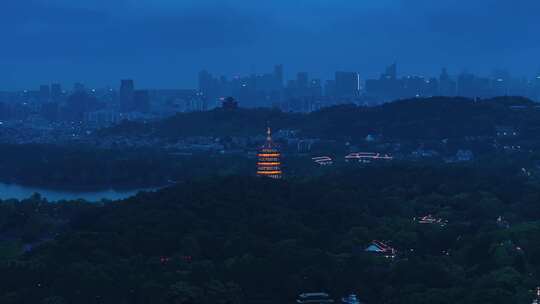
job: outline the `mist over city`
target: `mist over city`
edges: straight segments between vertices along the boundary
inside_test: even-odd
[[[303,304],[540,303],[540,53],[538,1],[468,0],[331,0],[261,1],[232,0],[17,0],[0,4],[0,289],[0,303],[11,304],[253,304],[290,303]]]

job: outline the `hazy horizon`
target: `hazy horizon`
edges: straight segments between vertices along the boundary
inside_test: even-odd
[[[5,40],[0,58],[0,90],[34,88],[40,84],[58,82],[67,85],[80,81],[94,87],[117,86],[121,78],[134,78],[139,87],[156,88],[191,88],[196,86],[198,72],[204,68],[217,75],[241,75],[271,71],[273,64],[284,64],[287,78],[291,78],[299,71],[309,72],[312,76],[327,79],[337,70],[356,71],[364,79],[378,76],[389,63],[398,62],[400,74],[437,76],[442,67],[447,67],[452,75],[465,70],[487,76],[497,69],[506,69],[513,75],[531,77],[540,70],[540,41],[535,39],[534,30],[540,26],[536,13],[540,7],[540,2],[529,0],[512,3],[492,0],[458,1],[443,0],[436,2],[421,1],[385,0],[355,2],[340,0],[298,1],[291,3],[283,0],[261,3],[242,0],[217,1],[207,0],[175,2],[170,0],[138,1],[123,0],[69,1],[20,0],[15,3],[3,4],[0,13],[3,26],[0,31]]]

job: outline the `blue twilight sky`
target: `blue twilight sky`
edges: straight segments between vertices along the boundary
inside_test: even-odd
[[[204,69],[228,75],[270,71],[274,63],[284,63],[287,77],[293,77],[296,71],[308,71],[315,77],[329,78],[335,70],[358,71],[363,78],[377,76],[389,62],[397,61],[401,73],[436,75],[442,66],[447,66],[453,74],[466,70],[488,75],[495,69],[507,69],[515,75],[532,76],[540,69],[540,0],[235,0],[3,0],[0,7],[0,90],[33,87],[43,83],[60,82],[66,85],[79,81],[92,86],[118,85],[120,78],[134,78],[140,87],[183,88],[196,86],[197,71]]]

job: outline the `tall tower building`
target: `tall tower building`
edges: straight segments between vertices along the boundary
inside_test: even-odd
[[[134,110],[134,102],[135,94],[134,81],[132,80],[122,80],[121,82],[120,93],[120,107],[122,112],[129,112]]]
[[[267,139],[264,145],[260,149],[258,156],[257,175],[271,178],[276,179],[281,179],[282,175],[281,166],[281,155],[277,145],[273,143],[271,135],[271,130],[272,129],[268,128],[267,133]]]
[[[398,64],[394,63],[393,64],[387,67],[383,78],[389,79],[392,80],[396,80],[397,78],[397,65]]]
[[[62,95],[62,88],[60,84],[56,83],[51,85],[51,98],[53,102],[57,102],[61,99]]]
[[[50,87],[49,85],[41,85],[40,87],[39,96],[39,100],[41,103],[45,103],[49,101],[51,96],[51,92]]]
[[[276,65],[274,68],[274,78],[278,89],[282,89],[284,84],[284,76],[283,65]]]
[[[335,92],[336,96],[341,97],[354,97],[358,96],[360,88],[360,83],[359,74],[354,72],[336,72],[335,79]]]
[[[308,89],[309,77],[308,73],[304,72],[299,72],[297,75],[297,87],[300,89]]]
[[[85,85],[81,83],[77,82],[78,83],[75,83],[73,87],[73,91],[76,93],[81,93],[86,91]]]
[[[451,79],[446,68],[443,68],[440,75],[439,80],[439,95],[444,96],[455,96],[456,94],[456,82]]]

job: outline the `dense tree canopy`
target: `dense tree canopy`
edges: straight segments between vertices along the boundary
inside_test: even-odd
[[[368,303],[527,303],[532,297],[531,290],[539,284],[540,258],[540,194],[537,183],[506,170],[453,167],[387,166],[378,168],[370,167],[316,177],[279,181],[245,177],[210,178],[199,181],[187,181],[155,193],[144,193],[125,201],[95,205],[72,203],[48,204],[37,197],[21,203],[5,202],[0,205],[0,235],[11,235],[12,240],[40,245],[22,255],[4,253],[0,266],[0,303],[216,303],[291,302],[301,292],[325,290],[337,297],[355,291]],[[383,240],[399,251],[394,260],[365,253],[364,248],[374,239]],[[447,225],[421,225],[412,219],[429,214],[447,220]]]
[[[228,156],[212,156],[205,153],[189,156],[174,156],[156,149],[121,149],[113,150],[97,149],[89,147],[38,145],[14,145],[2,144],[0,148],[2,155],[0,159],[0,182],[13,182],[26,185],[74,189],[79,188],[87,189],[110,188],[129,188],[161,186],[165,185],[171,180],[180,180],[190,178],[197,178],[210,175],[221,175],[233,172],[242,174],[252,171],[253,166],[252,162],[244,157]]]

